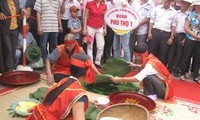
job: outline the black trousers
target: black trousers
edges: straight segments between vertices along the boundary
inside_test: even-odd
[[[19,30],[17,29],[13,30],[9,30],[8,32],[3,32],[2,37],[3,54],[4,62],[4,68],[5,72],[12,71],[14,69],[15,59],[15,54],[18,41],[18,38]]]
[[[198,75],[200,64],[200,43],[199,41],[195,41],[191,40],[190,39],[186,37],[186,39],[184,47],[182,60],[181,65],[181,75],[185,75],[186,72],[188,67],[189,62],[192,56],[194,56],[193,59],[193,76],[194,78],[198,77]]]
[[[0,29],[0,73],[3,73],[4,72],[4,68],[3,57],[3,50],[2,41],[1,37],[2,37],[1,33],[2,31]]]
[[[156,94],[158,98],[164,99],[165,95],[166,87],[164,83],[160,80],[159,79],[156,75],[149,75],[143,80],[144,86],[144,94],[147,95],[151,95]]]
[[[193,77],[196,78],[199,76],[200,64],[200,42],[199,41],[195,44],[194,57],[193,62],[194,60],[193,67]]]
[[[147,38],[147,34],[139,35],[138,35],[133,32],[132,34],[131,32],[129,43],[130,52],[131,58],[131,62],[133,58],[133,51],[137,41],[137,45],[140,44],[147,44],[145,42]]]
[[[61,33],[59,33],[58,38],[58,43],[57,41],[58,45],[65,43],[64,42],[64,38],[67,33],[70,33],[70,29],[68,27],[68,20],[65,20],[61,19],[62,26],[63,28],[63,32]]]
[[[166,32],[158,29],[154,29],[153,27],[152,32],[152,38],[153,39],[149,40],[149,53],[151,53],[157,57],[164,65],[167,65],[167,60],[169,45],[167,43],[168,39],[169,39],[171,34],[170,32]]]
[[[111,29],[108,25],[107,28],[107,35],[105,37],[105,42],[104,51],[103,58],[104,64],[108,58],[111,57],[112,49],[113,42],[114,38],[114,31],[112,29],[112,27]]]
[[[30,19],[30,30],[29,31],[33,34],[33,38],[34,37],[36,41],[38,46],[40,46],[40,37],[37,32],[37,20],[35,19]]]
[[[185,39],[185,33],[179,33],[174,39],[172,44],[170,46],[168,55],[167,66],[171,69],[173,69],[177,71],[180,69],[180,65],[183,52],[183,47],[181,43],[181,41]]]

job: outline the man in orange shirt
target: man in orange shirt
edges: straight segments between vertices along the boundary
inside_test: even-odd
[[[55,82],[59,82],[62,79],[69,76],[70,74],[70,68],[69,70],[70,63],[70,59],[73,54],[78,53],[84,53],[83,49],[78,44],[73,34],[67,34],[65,37],[64,44],[58,45],[56,49],[48,56],[46,60],[47,78],[47,84],[49,84],[55,80]],[[99,73],[93,63],[92,66],[92,67],[95,73],[96,72],[98,75]],[[51,68],[51,64],[53,64],[53,75],[51,69]],[[53,76],[54,73],[54,78]]]

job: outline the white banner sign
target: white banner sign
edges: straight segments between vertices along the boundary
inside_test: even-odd
[[[138,13],[131,9],[130,8],[124,7],[120,5],[118,5],[118,6],[114,8],[107,11],[106,12],[104,16],[106,23],[109,27],[110,27],[116,32],[121,35],[122,35],[129,32],[130,31],[134,29],[139,25],[140,21],[140,19]]]

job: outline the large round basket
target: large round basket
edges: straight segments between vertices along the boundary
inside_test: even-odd
[[[102,110],[97,116],[96,120],[99,120],[104,117],[111,117],[120,119],[125,120],[149,120],[149,113],[147,109],[140,105],[135,104],[121,103],[119,104],[112,105]]]

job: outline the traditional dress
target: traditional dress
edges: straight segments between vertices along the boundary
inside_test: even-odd
[[[57,98],[55,99],[51,105],[44,105],[44,101],[35,107],[34,111],[32,113],[26,120],[61,120],[65,118],[73,117],[71,113],[72,108],[73,106],[81,97],[86,96],[85,94],[85,90],[84,90],[79,82],[76,78],[70,76],[69,78],[65,78],[61,80],[58,84],[54,85],[47,93],[44,99],[45,100],[50,93],[54,90],[57,89],[67,82],[71,79],[75,80],[65,88],[62,92],[58,94]],[[87,110],[88,106],[88,98],[86,97],[87,99],[85,103],[85,111]]]

